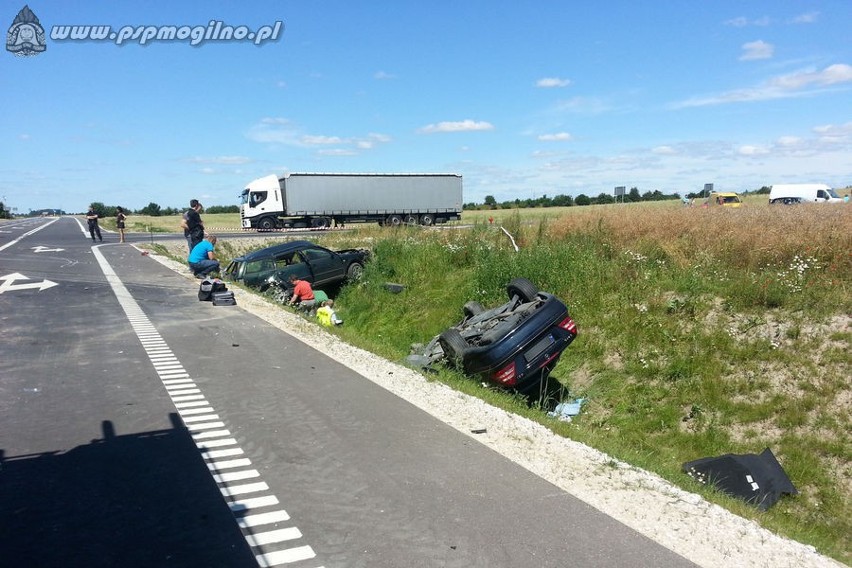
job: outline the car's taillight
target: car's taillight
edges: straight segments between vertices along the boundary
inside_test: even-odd
[[[493,375],[494,380],[499,383],[508,386],[515,386],[516,370],[515,363],[512,362],[495,372]]]
[[[572,318],[568,316],[558,324],[558,327],[570,332],[575,335],[577,334],[577,328],[576,324]]]

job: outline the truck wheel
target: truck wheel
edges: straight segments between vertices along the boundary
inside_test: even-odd
[[[516,295],[524,302],[530,302],[536,299],[538,295],[538,290],[536,286],[526,278],[515,278],[507,285],[506,289],[509,299],[512,299]]]
[[[418,223],[418,219],[417,215],[411,214],[405,216],[404,221],[406,225],[417,225]]]
[[[271,230],[276,228],[275,218],[269,217],[264,217],[258,221],[257,227],[261,230]]]
[[[330,219],[323,217],[316,217],[311,219],[311,226],[315,228],[319,228],[324,229],[330,227]]]
[[[483,307],[479,302],[475,301],[470,301],[465,303],[463,307],[463,312],[466,318],[475,316],[485,311]]]
[[[434,217],[430,214],[425,214],[421,216],[420,221],[421,225],[426,226],[431,226],[434,222]]]
[[[353,281],[358,280],[361,278],[363,271],[363,266],[357,262],[353,262],[347,269],[347,279]]]
[[[403,222],[402,216],[394,214],[389,216],[386,221],[386,225],[396,227],[400,226]]]
[[[460,369],[463,367],[463,357],[468,348],[468,344],[461,335],[459,331],[453,328],[450,328],[441,333],[439,337],[439,342],[445,355],[447,361],[454,366]]]

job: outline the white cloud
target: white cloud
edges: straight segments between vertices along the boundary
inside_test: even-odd
[[[540,135],[536,138],[541,141],[569,141],[573,138],[571,134],[566,132],[558,132],[560,133],[544,134]]]
[[[678,153],[672,146],[664,145],[662,146],[658,146],[651,149],[652,153],[660,155],[674,155]]]
[[[446,121],[427,125],[419,129],[419,132],[423,133],[454,132],[477,131],[482,131],[493,130],[494,126],[490,123],[485,121],[476,121],[469,119],[461,121]]]
[[[759,156],[766,155],[770,153],[769,149],[765,147],[756,145],[743,145],[738,148],[738,153],[743,156]]]
[[[381,80],[385,80],[394,79],[395,75],[388,73],[384,71],[378,71],[373,75],[374,79]]]
[[[547,88],[566,87],[571,84],[571,80],[552,77],[539,79],[536,83],[536,86],[540,88]]]
[[[208,157],[197,156],[181,160],[183,161],[198,164],[234,165],[240,165],[252,162],[254,159],[243,156],[218,156]]]
[[[245,135],[247,139],[255,142],[264,143],[271,143],[293,145],[301,145],[299,140],[300,134],[297,128],[289,119],[276,117],[265,117],[258,123],[249,128]]]
[[[339,137],[335,136],[311,135],[303,135],[300,140],[305,146],[340,144],[345,141]]]
[[[798,24],[807,24],[814,23],[818,20],[819,12],[816,11],[805,13],[796,16],[791,19],[789,23]]]
[[[254,142],[272,144],[283,144],[305,148],[312,148],[334,146],[342,146],[334,149],[324,148],[318,152],[323,155],[333,156],[342,155],[355,155],[360,151],[372,149],[378,144],[389,143],[392,137],[379,133],[370,133],[366,136],[356,137],[343,137],[331,135],[322,135],[306,134],[288,119],[276,117],[268,117],[262,119],[250,128],[246,134],[246,138]]]
[[[19,140],[24,141],[30,140],[31,139],[31,135],[26,133],[23,133],[18,136]]]
[[[710,95],[702,97],[695,97],[670,105],[675,109],[743,102],[749,102],[805,96],[819,91],[821,87],[825,87],[847,83],[852,83],[852,66],[845,64],[834,64],[822,70],[804,70],[775,77],[754,88],[738,89],[715,95]]]
[[[820,71],[806,70],[777,77],[771,80],[768,84],[787,90],[795,90],[813,85],[824,86],[847,82],[852,82],[852,66],[845,64],[834,64]]]
[[[824,125],[816,127],[812,130],[818,135],[818,140],[823,143],[832,145],[841,144],[846,144],[852,142],[852,122],[848,122],[840,125]]]
[[[724,24],[735,27],[744,27],[752,25],[755,26],[769,26],[772,20],[767,16],[765,16],[751,20],[745,16],[741,16],[725,21]]]
[[[756,40],[758,41],[749,42],[742,45],[743,53],[739,59],[743,61],[763,59],[768,59],[772,57],[774,52],[774,46],[761,40]]]
[[[776,142],[779,147],[794,147],[801,144],[802,140],[800,137],[792,136],[783,136],[778,138]]]

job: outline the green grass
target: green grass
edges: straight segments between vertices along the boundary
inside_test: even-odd
[[[654,472],[780,534],[804,542],[847,564],[852,562],[850,496],[852,412],[849,401],[849,363],[852,266],[848,252],[852,243],[852,210],[844,206],[772,208],[755,199],[740,210],[685,209],[676,204],[618,205],[531,211],[476,212],[465,218],[475,226],[465,231],[390,230],[371,227],[314,238],[329,248],[368,246],[374,255],[360,282],[343,288],[335,305],[347,324],[332,331],[347,341],[399,362],[404,359],[413,343],[423,343],[462,317],[461,305],[473,299],[489,307],[505,301],[505,283],[520,275],[564,300],[581,331],[576,341],[566,350],[553,374],[575,395],[589,399],[582,412],[570,425],[554,421],[516,399],[446,370],[429,377],[543,423],[557,433],[588,444],[626,462]],[[769,446],[802,494],[783,499],[765,514],[697,484],[679,470],[684,461],[727,453],[758,453]],[[405,285],[403,293],[391,294],[382,286],[388,281]],[[521,248],[517,253],[499,226],[507,228]],[[232,255],[242,252],[236,240],[223,250]]]

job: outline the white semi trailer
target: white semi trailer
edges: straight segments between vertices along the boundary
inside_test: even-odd
[[[460,219],[462,208],[462,176],[457,174],[393,174],[371,173],[290,173],[281,176],[271,175],[250,182],[242,192],[240,210],[242,227],[263,230],[293,227],[313,227],[320,228],[349,223],[370,222],[393,226],[408,224],[430,225]]]

